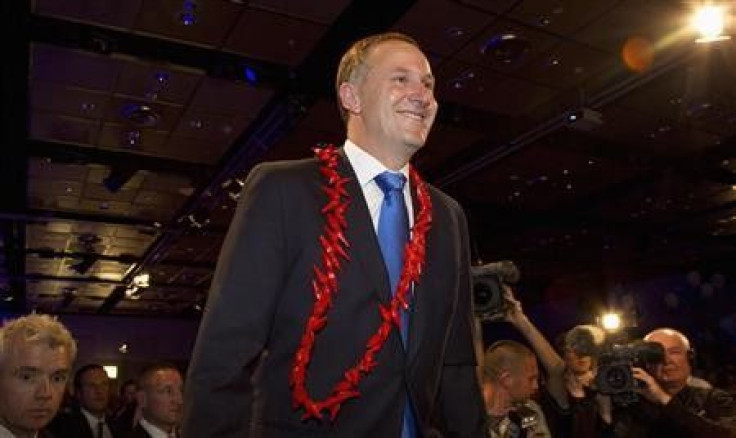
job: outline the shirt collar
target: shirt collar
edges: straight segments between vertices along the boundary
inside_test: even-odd
[[[139,422],[142,428],[146,430],[150,434],[152,438],[168,438],[169,436],[168,432],[165,431],[154,425],[142,417]]]
[[[101,418],[97,417],[93,414],[84,408],[80,407],[81,412],[88,422],[93,428],[93,430],[96,430],[97,425],[100,421],[104,422],[106,421],[104,416]]]
[[[1,424],[0,425],[0,438],[15,438],[16,436],[9,430]],[[38,432],[34,433],[34,437],[38,437]]]
[[[359,183],[361,187],[370,182],[378,175],[386,171],[392,171],[384,166],[382,163],[359,146],[348,139],[344,145],[344,151],[354,170]],[[399,170],[408,180],[409,174],[409,166],[408,164],[403,167]]]

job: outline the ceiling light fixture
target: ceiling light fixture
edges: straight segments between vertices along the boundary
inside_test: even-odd
[[[699,33],[702,36],[694,41],[697,43],[709,43],[726,40],[728,40],[732,37],[723,34],[726,14],[723,7],[714,5],[707,5],[699,8],[695,13],[692,20],[692,25]]]
[[[185,0],[182,5],[182,9],[179,14],[179,21],[185,26],[191,26],[195,25],[198,21],[198,17],[196,12],[197,6],[196,2],[189,0]]]
[[[493,36],[486,41],[480,48],[480,53],[494,61],[506,64],[512,64],[521,61],[530,52],[531,46],[528,40],[514,33],[509,32]]]

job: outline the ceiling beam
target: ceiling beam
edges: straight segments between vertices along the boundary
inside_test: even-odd
[[[155,59],[200,70],[212,77],[244,81],[242,75],[243,67],[247,65],[257,72],[259,86],[274,88],[283,88],[290,82],[291,72],[287,66],[234,54],[144,35],[46,16],[31,15],[29,33],[30,39],[36,42],[105,54],[118,53],[144,59]]]
[[[136,154],[131,152],[80,146],[74,144],[54,142],[45,140],[29,139],[27,143],[27,151],[30,156],[49,159],[53,162],[69,164],[100,164],[110,166],[131,166],[136,169],[185,176],[189,177],[197,181],[207,179],[213,171],[213,167],[209,165],[141,154]]]

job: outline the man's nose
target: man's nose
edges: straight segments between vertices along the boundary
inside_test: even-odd
[[[51,398],[52,393],[51,386],[52,385],[50,379],[46,377],[41,379],[36,386],[35,396],[39,399],[47,399]]]
[[[433,90],[422,83],[415,83],[412,87],[410,97],[411,100],[421,103],[424,106],[429,106],[434,99]]]

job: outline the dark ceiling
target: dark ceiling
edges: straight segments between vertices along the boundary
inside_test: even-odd
[[[350,42],[369,33],[394,29],[416,36],[432,60],[441,110],[430,140],[415,160],[416,167],[432,182],[455,196],[467,208],[477,260],[512,259],[541,284],[584,273],[589,281],[603,283],[677,272],[700,266],[727,266],[736,260],[736,53],[732,40],[710,45],[695,44],[685,25],[692,3],[667,0],[353,0],[94,0],[2,1],[6,32],[2,69],[2,139],[0,231],[0,307],[4,310],[198,317],[233,210],[239,182],[258,161],[308,156],[315,143],[344,141],[331,86],[337,59]],[[127,296],[135,274],[150,273],[150,287]],[[571,123],[571,111],[583,117]]]

